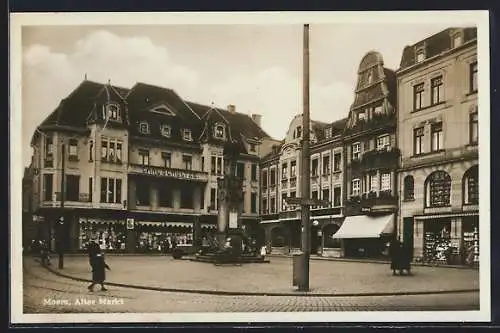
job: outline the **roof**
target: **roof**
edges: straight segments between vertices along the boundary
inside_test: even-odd
[[[418,42],[412,45],[406,46],[403,51],[400,63],[400,69],[408,68],[416,64],[416,56],[417,50],[423,49],[426,58],[430,58],[452,49],[453,35],[457,32],[463,32],[463,43],[465,43],[477,39],[477,28],[473,27],[460,28],[454,27],[450,27]]]

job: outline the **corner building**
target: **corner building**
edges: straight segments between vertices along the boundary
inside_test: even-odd
[[[475,28],[449,28],[404,49],[400,68],[397,72],[399,103],[398,140],[402,154],[401,170],[399,174],[401,199],[398,223],[400,236],[413,247],[414,261],[446,261],[442,250],[451,247],[450,263],[478,262],[479,236],[478,139],[478,80],[477,41]]]
[[[33,157],[31,167],[33,171],[33,212],[38,219],[38,234],[51,242],[52,248],[61,246],[70,251],[84,249],[90,239],[97,239],[103,249],[111,251],[160,251],[165,241],[175,238],[178,244],[193,244],[216,228],[217,177],[222,176],[223,165],[222,148],[227,139],[237,142],[240,148],[238,171],[244,178],[243,222],[249,233],[258,227],[259,178],[258,161],[262,144],[265,148],[270,137],[259,127],[260,116],[237,113],[233,105],[224,110],[185,101],[171,89],[140,83],[129,89],[84,80],[39,126],[32,137]]]

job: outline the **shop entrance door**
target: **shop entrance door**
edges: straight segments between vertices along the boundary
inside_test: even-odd
[[[413,219],[412,217],[408,217],[403,219],[403,242],[407,244],[412,250],[412,258],[413,256],[414,240],[413,229],[414,231],[413,223]]]

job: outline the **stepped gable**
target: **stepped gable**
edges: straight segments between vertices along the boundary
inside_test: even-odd
[[[175,141],[179,142],[190,143],[183,140],[182,129],[191,129],[192,137],[194,143],[201,131],[201,122],[199,118],[179,96],[171,89],[151,85],[142,83],[137,83],[130,91],[127,96],[127,100],[130,111],[130,132],[132,136],[137,137],[149,138],[157,140]],[[171,137],[161,136],[161,125],[168,125],[171,129]],[[143,121],[148,122],[150,133],[146,134],[140,132],[139,125]]]
[[[424,53],[426,59],[436,56],[453,48],[453,35],[461,31],[463,35],[463,42],[464,44],[470,41],[477,39],[477,28],[473,27],[460,28],[454,27],[446,29],[420,41],[412,45],[406,46],[403,51],[400,63],[400,70],[410,67],[416,64],[416,57],[417,51],[422,50]]]

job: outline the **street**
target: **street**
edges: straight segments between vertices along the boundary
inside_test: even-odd
[[[391,292],[416,292],[445,290],[474,289],[478,287],[478,271],[460,269],[416,267],[414,277],[393,277],[385,265],[361,263],[315,262],[311,263],[311,296],[252,296],[170,292],[112,286],[108,286],[108,291],[89,292],[86,287],[89,283],[58,276],[43,268],[28,256],[24,261],[24,313],[87,313],[112,312],[116,313],[219,312],[355,311],[463,310],[479,309],[479,291],[420,295],[370,296],[337,296],[333,294]],[[112,270],[108,274],[109,282],[155,287],[234,291],[253,292],[292,292],[290,260],[283,258],[273,259],[271,264],[244,266],[217,266],[187,261],[175,261],[168,257],[124,256],[108,256],[108,262]],[[63,274],[89,279],[90,271],[86,257],[67,257]],[[327,291],[333,295],[327,296]]]

